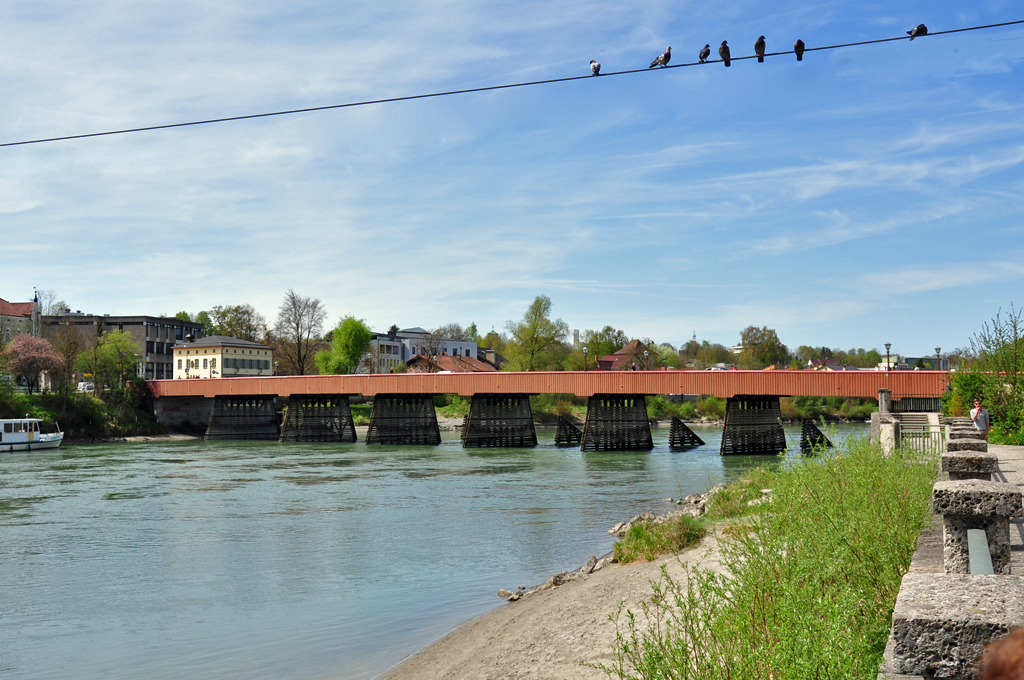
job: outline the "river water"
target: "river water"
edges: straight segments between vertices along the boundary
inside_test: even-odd
[[[247,443],[193,441],[79,446],[0,457],[0,677],[41,679],[138,678],[157,679],[372,678],[466,620],[502,604],[495,591],[539,584],[556,572],[577,567],[612,548],[609,527],[641,511],[673,509],[661,499],[698,492],[775,458],[719,457],[720,428],[693,427],[708,445],[681,453],[667,450],[668,427],[655,430],[656,449],[643,453],[581,453],[578,449],[553,447],[553,430],[539,430],[540,446],[532,449],[464,450],[454,433],[438,447],[368,447],[364,445]],[[839,436],[867,432],[864,425],[840,426]],[[799,442],[799,429],[786,428],[791,445]]]

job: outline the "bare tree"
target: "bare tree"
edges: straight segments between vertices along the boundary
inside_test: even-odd
[[[63,363],[60,372],[60,381],[65,399],[65,403],[69,392],[73,389],[75,362],[78,356],[83,350],[82,336],[76,327],[61,323],[54,331],[51,338],[51,343],[56,353],[60,356]]]
[[[468,342],[476,342],[475,336],[471,337],[467,330],[457,323],[450,323],[439,327],[433,331],[434,335],[444,338]]]
[[[280,308],[275,330],[281,341],[280,346],[282,352],[295,367],[297,374],[304,375],[311,371],[314,365],[312,349],[322,333],[326,312],[321,300],[297,295],[293,290],[289,289]]]

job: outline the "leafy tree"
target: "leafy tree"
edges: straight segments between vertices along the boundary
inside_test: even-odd
[[[498,333],[492,329],[487,335],[480,339],[479,346],[485,349],[490,349],[502,355],[506,354],[506,349],[508,342],[508,336],[504,333]]]
[[[278,346],[283,358],[293,365],[297,374],[302,375],[312,372],[315,366],[312,354],[312,348],[322,332],[326,312],[320,300],[297,295],[289,288],[280,308],[275,330],[279,340]]]
[[[315,356],[315,361],[320,374],[347,374],[354,373],[358,368],[360,361],[370,345],[373,333],[364,321],[347,315],[340,321],[331,334],[331,349],[318,352]]]
[[[194,322],[202,324],[203,330],[203,335],[206,336],[215,335],[215,325],[210,315],[207,311],[200,311],[194,318]]]
[[[38,386],[40,373],[44,371],[58,372],[63,364],[61,357],[54,351],[50,343],[46,339],[25,335],[18,335],[7,345],[3,352],[8,368],[17,377],[24,379],[30,395]]]
[[[599,331],[585,330],[581,337],[581,343],[588,348],[588,357],[595,361],[619,350],[629,342],[630,338],[621,329],[616,329],[611,326],[606,326]]]
[[[740,355],[740,366],[747,368],[764,368],[771,365],[784,365],[788,363],[789,353],[788,349],[779,339],[775,330],[766,327],[758,328],[754,326],[749,326],[741,332],[741,343],[744,348]]]
[[[508,370],[532,371],[546,368],[552,364],[554,351],[568,333],[568,325],[560,319],[554,321],[550,319],[551,301],[547,296],[537,296],[519,323],[510,321],[505,325],[511,337],[506,349],[508,361],[506,365]]]
[[[61,324],[57,326],[51,338],[51,343],[56,353],[60,356],[62,364],[59,370],[63,391],[66,398],[71,390],[76,359],[83,349],[82,336],[75,326]]]
[[[657,367],[663,366],[671,368],[675,368],[679,366],[679,353],[670,343],[664,343],[653,347],[657,355]],[[651,368],[655,367],[653,363]]]
[[[954,383],[954,389],[973,388],[970,397],[981,396],[984,407],[988,409],[992,417],[992,431],[996,441],[1024,444],[1024,309],[1018,311],[1012,304],[1009,313],[1004,316],[1001,308],[990,322],[983,324],[982,328],[970,341],[970,358],[963,377],[958,375]],[[972,380],[966,377],[968,373],[974,373]]]
[[[189,322],[193,321],[192,316],[186,311],[180,311],[173,317],[183,321]]]
[[[262,342],[266,328],[266,319],[249,304],[232,306],[215,306],[209,313],[213,323],[215,334],[228,336],[253,342]]]
[[[98,392],[102,386],[112,386],[123,387],[127,379],[134,373],[142,351],[141,345],[131,335],[120,330],[113,330],[103,333],[94,346],[81,353],[76,361],[76,369],[84,373],[93,375],[94,393]]]
[[[466,328],[466,334],[470,339],[471,342],[478,342],[480,338],[476,323],[472,322],[469,327]]]
[[[706,369],[717,364],[729,364],[733,363],[735,357],[728,348],[719,343],[710,343],[705,340],[698,351],[695,360],[695,367],[699,369]]]

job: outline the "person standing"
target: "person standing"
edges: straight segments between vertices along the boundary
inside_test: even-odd
[[[979,430],[986,441],[988,440],[990,424],[990,419],[988,411],[982,407],[982,403],[980,398],[974,398],[974,408],[970,411],[970,415],[975,427]]]

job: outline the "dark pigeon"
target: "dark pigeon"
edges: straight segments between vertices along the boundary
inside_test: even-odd
[[[911,41],[916,37],[926,36],[928,34],[928,30],[925,24],[922,23],[910,31],[907,31]]]
[[[590,68],[592,72],[595,76],[599,75],[600,73],[601,64],[591,59],[590,64]]]
[[[671,57],[671,46],[668,46],[665,52],[657,57],[650,65],[649,68],[654,68],[652,67],[659,66],[663,67],[669,64]]]
[[[706,63],[706,59],[710,56],[710,47],[707,43],[699,53],[699,63]]]
[[[731,66],[731,58],[730,49],[727,44],[727,41],[723,41],[720,46],[718,51],[721,58],[724,62],[724,65],[727,67]]]
[[[796,54],[798,61],[802,61],[805,49],[805,43],[801,39],[797,39],[794,45],[794,50]]]
[[[764,58],[766,47],[765,37],[762,35],[756,40],[754,47],[759,63],[764,63]]]

